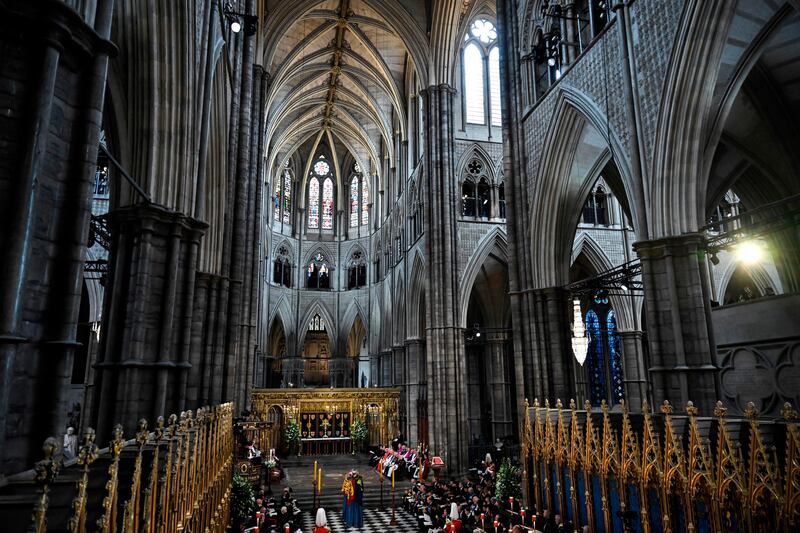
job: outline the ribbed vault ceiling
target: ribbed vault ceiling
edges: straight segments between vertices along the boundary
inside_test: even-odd
[[[408,19],[388,21],[374,6],[375,2],[363,0],[325,0],[305,3],[301,12],[283,7],[294,2],[277,2],[268,31],[264,64],[272,76],[267,101],[266,139],[270,166],[277,164],[310,139],[335,139],[343,144],[365,168],[380,169],[381,142],[386,147],[391,163],[395,158],[393,138],[396,130],[405,139],[406,111],[405,76],[414,66],[411,50],[419,46],[421,30],[406,10],[395,1],[395,5]],[[413,35],[400,38],[401,28],[410,29]],[[415,37],[416,43],[407,42]]]

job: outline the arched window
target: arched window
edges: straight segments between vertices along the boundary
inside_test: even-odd
[[[278,250],[274,261],[273,274],[273,283],[284,285],[286,287],[291,287],[291,262],[288,249],[284,246],[281,246]]]
[[[308,327],[309,331],[325,331],[325,322],[317,312],[312,318],[310,322]]]
[[[309,262],[306,273],[306,287],[310,289],[330,289],[330,267],[323,254],[317,253],[311,261]]]
[[[286,225],[291,224],[293,177],[292,171],[289,167],[290,161],[288,160],[284,163],[284,168],[281,176],[276,177],[275,181],[274,198],[274,210],[273,217],[276,222],[281,222]]]
[[[466,165],[466,176],[462,184],[462,216],[469,217],[474,217],[491,218],[491,189],[488,177],[485,171],[485,166],[481,159],[474,157]]]
[[[334,183],[331,174],[331,167],[324,155],[320,155],[314,164],[311,171],[308,188],[308,200],[307,204],[308,214],[308,229],[319,230],[333,230],[334,192]]]
[[[473,22],[464,38],[464,46],[462,52],[462,82],[464,98],[464,113],[466,123],[471,124],[486,125],[487,113],[492,126],[502,126],[501,109],[499,61],[499,49],[497,45],[497,31],[493,23],[485,19],[478,19]]]
[[[462,216],[475,217],[476,215],[476,202],[477,204],[476,194],[477,188],[471,178],[467,178],[462,185]]]
[[[608,292],[604,291],[598,291],[593,296],[584,320],[587,333],[589,337],[589,345],[587,355],[587,365],[590,403],[598,407],[604,399],[612,405],[619,403],[624,397],[624,387],[621,352],[621,342],[617,333],[615,312],[609,304]]]
[[[353,228],[362,225],[367,225],[369,220],[368,209],[369,198],[368,191],[368,180],[361,172],[360,165],[354,164],[354,174],[350,181],[350,192],[349,227]]]
[[[308,227],[311,229],[319,229],[319,181],[317,177],[312,177],[309,184],[309,197],[308,208],[309,212],[308,217]]]
[[[352,253],[348,270],[348,289],[357,289],[366,286],[366,261],[364,255],[360,250],[357,250]]]
[[[605,226],[608,225],[607,206],[607,196],[603,187],[598,187],[590,193],[583,207],[581,219],[581,222],[585,224],[601,225]]]

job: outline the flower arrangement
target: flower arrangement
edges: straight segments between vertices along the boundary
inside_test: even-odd
[[[495,495],[498,500],[502,501],[510,497],[521,497],[521,491],[520,468],[512,464],[508,459],[504,459],[498,470],[496,477],[495,490]]]
[[[355,446],[360,449],[364,444],[368,437],[368,429],[366,424],[362,418],[358,417],[354,421],[351,433],[351,438]]]
[[[237,472],[234,472],[231,484],[231,519],[237,531],[240,524],[245,524],[252,514],[256,511],[255,494],[253,487],[248,480]]]
[[[290,451],[299,446],[300,442],[300,429],[296,422],[289,422],[286,427],[284,436],[285,442]]]

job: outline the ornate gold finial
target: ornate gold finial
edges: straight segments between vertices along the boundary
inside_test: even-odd
[[[798,412],[793,408],[789,402],[785,402],[781,410],[781,414],[782,418],[790,422],[795,421],[798,417]]]
[[[556,400],[556,408],[559,410],[563,409],[562,408],[562,403],[560,398]]]
[[[713,412],[715,417],[721,418],[727,415],[727,408],[725,407],[724,406],[722,402],[718,400],[715,405],[715,407]]]
[[[665,399],[662,404],[661,408],[660,409],[663,414],[668,415],[672,414],[673,410],[673,408],[668,400]]]
[[[747,403],[744,413],[747,418],[752,421],[758,416],[758,411],[755,407],[754,403],[752,401]]]
[[[123,431],[122,425],[118,424],[114,426],[112,435],[112,439],[109,446],[109,449],[113,457],[116,457],[121,451],[124,446]]]
[[[641,409],[643,414],[648,415],[651,413],[649,402],[645,399],[642,404],[642,408]]]
[[[570,399],[570,409],[573,411],[575,411],[577,407],[576,401],[574,399]]]
[[[624,415],[628,415],[629,413],[629,409],[627,403],[625,399],[621,399],[620,402],[620,406],[621,410]]]
[[[34,480],[38,483],[43,485],[51,483],[57,475],[61,465],[61,459],[55,457],[60,448],[58,441],[54,437],[50,437],[45,440],[43,445],[44,459],[36,463],[34,467],[35,473]]]
[[[591,411],[591,404],[589,400],[585,400],[584,403],[584,410],[588,412],[586,413],[590,413]]]
[[[525,397],[524,402],[525,408],[526,410],[529,409],[530,405],[527,397],[526,399]]]
[[[538,398],[536,398],[533,403],[533,407],[537,409],[539,408],[539,402]]]
[[[140,419],[137,425],[136,442],[141,448],[147,441],[149,433],[148,432],[148,422],[144,419]]]
[[[608,405],[605,399],[602,399],[601,402],[601,411],[605,414],[609,413],[608,412]]]
[[[688,415],[694,417],[692,416],[697,416],[698,412],[698,410],[694,405],[692,401],[690,400],[691,401],[687,401],[685,409]]]

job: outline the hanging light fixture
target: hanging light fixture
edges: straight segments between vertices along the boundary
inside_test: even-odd
[[[580,299],[573,299],[573,318],[572,337],[571,341],[573,353],[581,367],[585,362],[588,350],[589,336],[584,327],[580,303]]]

